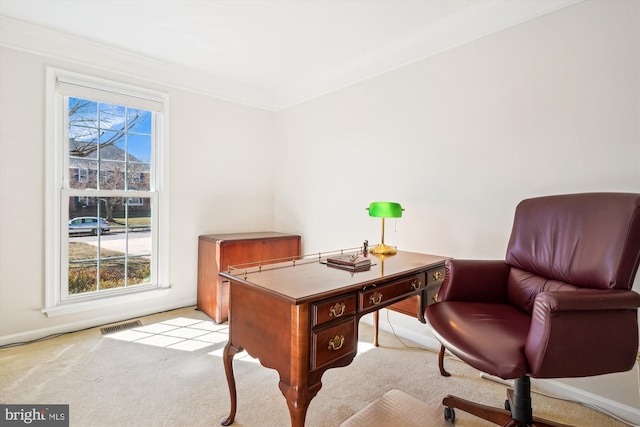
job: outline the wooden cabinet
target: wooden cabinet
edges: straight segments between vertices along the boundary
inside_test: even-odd
[[[222,323],[228,319],[228,301],[229,297],[228,282],[219,276],[220,271],[226,272],[229,266],[236,266],[244,264],[259,263],[267,264],[276,260],[301,256],[301,236],[272,232],[256,232],[254,233],[216,234],[199,236],[198,249],[197,307],[218,323]]]

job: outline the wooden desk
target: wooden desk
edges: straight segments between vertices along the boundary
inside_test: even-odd
[[[322,386],[321,377],[327,369],[345,366],[351,363],[357,352],[358,322],[362,316],[416,295],[426,300],[429,285],[442,281],[446,257],[399,251],[396,255],[381,258],[371,255],[373,265],[369,271],[354,273],[329,267],[317,261],[301,260],[295,263],[275,264],[256,272],[219,273],[230,281],[229,340],[224,349],[223,360],[230,392],[231,407],[229,416],[220,421],[225,426],[232,424],[236,416],[237,399],[233,365],[233,356],[244,349],[266,367],[275,369],[280,375],[279,387],[287,402],[293,427],[303,427],[308,406]]]

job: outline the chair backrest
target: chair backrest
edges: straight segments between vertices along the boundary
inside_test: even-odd
[[[582,193],[532,198],[520,202],[516,209],[513,227],[505,259],[511,267],[508,296],[510,302],[531,313],[534,297],[540,292],[554,290],[573,290],[581,288],[604,289],[631,289],[640,261],[640,193]]]

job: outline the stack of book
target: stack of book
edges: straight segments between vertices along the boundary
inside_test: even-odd
[[[338,255],[327,257],[327,265],[331,267],[352,271],[364,271],[370,269],[371,264],[371,260],[361,254],[353,254],[351,255],[345,254]]]

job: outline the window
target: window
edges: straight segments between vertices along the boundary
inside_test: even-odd
[[[158,246],[160,235],[166,236],[166,200],[167,178],[159,172],[165,169],[167,145],[164,141],[163,117],[167,102],[163,94],[56,70],[50,69],[48,73],[50,108],[47,120],[53,137],[47,139],[47,173],[53,183],[47,189],[47,283],[45,312],[50,315],[64,307],[82,304],[166,287],[167,271],[158,268],[160,264],[166,265],[167,250]]]

